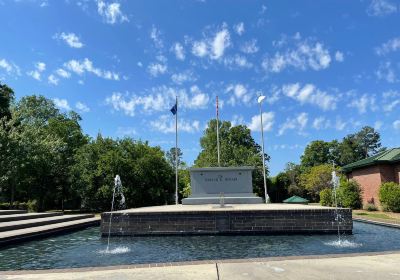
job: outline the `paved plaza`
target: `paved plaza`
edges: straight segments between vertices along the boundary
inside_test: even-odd
[[[173,280],[177,279],[188,280],[206,280],[227,279],[231,280],[254,279],[313,279],[317,280],[348,279],[357,280],[400,279],[400,253],[391,253],[387,254],[375,255],[327,256],[318,256],[306,258],[293,257],[284,259],[259,259],[206,262],[185,263],[157,265],[143,265],[136,267],[114,267],[43,271],[25,272],[3,272],[1,279],[35,279],[39,280],[62,279],[74,280],[83,279],[124,279],[147,280],[151,279],[164,280]]]

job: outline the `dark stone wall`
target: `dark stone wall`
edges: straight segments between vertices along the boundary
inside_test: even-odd
[[[165,235],[188,234],[249,234],[253,233],[266,234],[285,234],[308,233],[337,233],[337,223],[334,209],[312,209],[308,210],[281,210],[277,211],[273,210],[251,211],[209,211],[144,213],[113,213],[112,218],[111,235]],[[339,209],[340,218],[339,220],[340,232],[345,233],[351,233],[353,225],[351,211],[350,209]],[[102,217],[101,229],[102,235],[108,235],[110,214],[103,212]]]

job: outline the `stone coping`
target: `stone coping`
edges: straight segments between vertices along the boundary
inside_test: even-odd
[[[145,268],[162,267],[179,266],[198,265],[224,263],[256,263],[273,261],[294,260],[303,260],[324,259],[346,258],[365,256],[395,255],[400,254],[400,251],[383,251],[379,252],[371,252],[336,254],[315,255],[293,256],[264,257],[260,258],[234,259],[224,259],[206,260],[192,261],[178,262],[156,263],[135,264],[125,265],[106,266],[90,267],[72,268],[50,269],[26,270],[0,270],[3,274],[10,275],[44,274],[51,273],[73,273],[95,271],[108,271],[126,269]]]
[[[377,221],[367,219],[357,218],[359,217],[355,218],[353,216],[353,221],[355,221],[365,223],[377,225],[388,227],[400,229],[400,224],[391,223],[387,222]]]
[[[270,204],[227,204],[222,208],[217,204],[191,205],[173,205],[155,206],[135,208],[123,210],[115,211],[112,212],[113,214],[146,213],[171,213],[194,212],[215,212],[250,211],[320,211],[336,209],[333,207],[329,207],[314,205],[290,204],[276,203]],[[347,208],[338,208],[341,209],[349,209]],[[110,212],[103,212],[109,214]]]
[[[223,171],[227,171],[244,170],[254,170],[255,168],[251,166],[241,166],[239,167],[213,167],[195,168],[189,168],[189,171],[193,172],[210,171],[216,171],[214,172]]]

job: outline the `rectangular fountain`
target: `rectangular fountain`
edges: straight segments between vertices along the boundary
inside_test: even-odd
[[[225,168],[218,167],[214,168],[196,168],[190,169],[192,191],[192,195],[182,201],[182,205],[173,205],[146,207],[103,213],[101,217],[101,232],[103,236],[112,235],[126,236],[147,235],[231,234],[303,234],[338,233],[338,227],[341,233],[352,233],[352,214],[351,209],[306,205],[276,204],[268,204],[262,203],[262,199],[253,194],[252,187],[252,167],[243,167]]]
[[[207,205],[172,205],[137,208],[113,212],[111,227],[109,229],[110,212],[102,213],[102,220],[101,231],[103,236],[107,236],[110,230],[110,235],[128,236],[143,235],[163,235],[210,234],[214,235],[221,234],[313,234],[327,233],[337,234],[338,230],[335,208],[331,207],[304,205],[276,204],[232,204],[220,209],[217,205],[209,204]],[[353,228],[351,209],[340,208],[338,210],[341,217],[339,227],[341,233],[351,234]]]

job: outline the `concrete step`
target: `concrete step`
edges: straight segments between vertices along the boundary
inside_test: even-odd
[[[95,217],[94,216],[93,214],[81,214],[79,215],[68,215],[49,217],[40,218],[24,220],[17,221],[5,222],[0,223],[0,232],[21,229],[26,228],[46,225],[77,220],[91,218]]]
[[[47,213],[32,213],[20,214],[16,214],[6,215],[0,216],[0,223],[5,222],[16,221],[32,219],[48,217],[61,216],[62,214],[63,213],[49,212]]]
[[[28,212],[25,210],[0,210],[0,215],[6,215],[19,214],[23,214]]]
[[[2,232],[0,232],[0,248],[6,245],[15,244],[13,243],[21,242],[52,235],[56,233],[61,233],[83,228],[90,226],[99,225],[100,221],[100,217],[95,217],[93,218],[89,218],[72,221],[58,223],[54,224],[21,229]]]

